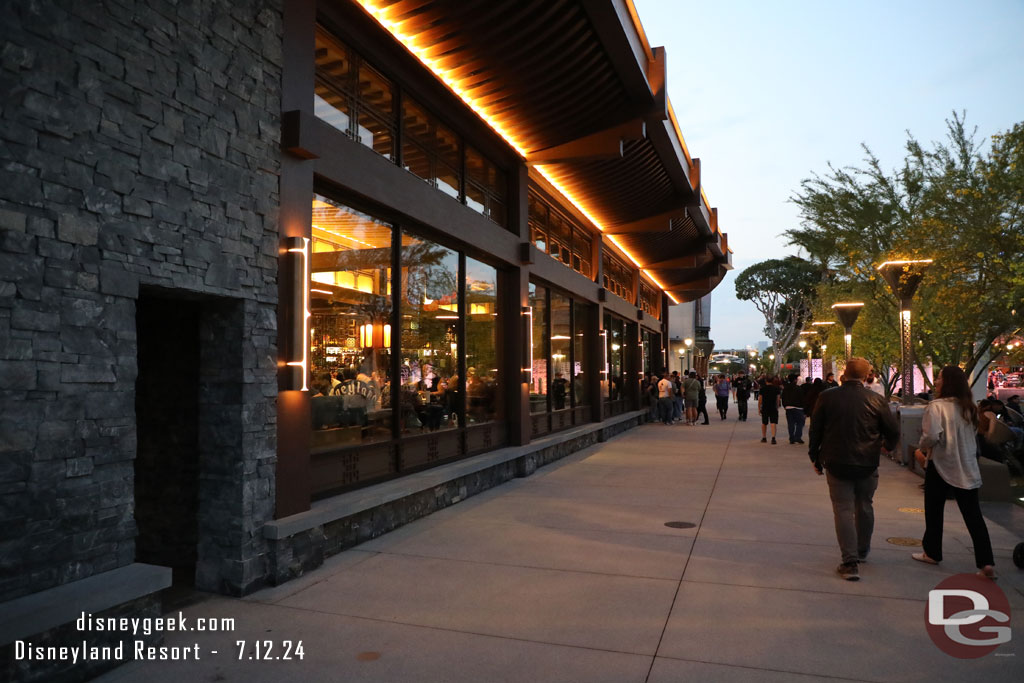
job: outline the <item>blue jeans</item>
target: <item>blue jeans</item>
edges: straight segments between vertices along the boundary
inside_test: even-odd
[[[805,416],[802,408],[785,408],[787,424],[790,442],[798,441],[802,439],[803,428],[805,421]]]
[[[669,425],[672,423],[673,411],[673,399],[670,397],[658,398],[658,405],[660,416],[665,425]]]
[[[677,396],[672,399],[673,401],[673,419],[681,419],[683,414],[683,397]]]

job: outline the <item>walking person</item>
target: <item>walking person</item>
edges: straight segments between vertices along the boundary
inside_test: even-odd
[[[995,579],[993,551],[988,531],[979,504],[979,491],[982,481],[978,462],[976,433],[978,418],[967,377],[963,370],[955,366],[945,366],[935,383],[936,399],[928,403],[922,419],[922,434],[915,457],[926,466],[924,490],[926,527],[922,541],[923,552],[911,554],[913,559],[929,564],[937,564],[943,560],[942,541],[944,509],[948,494],[954,496],[972,541],[979,576]]]
[[[739,372],[733,384],[734,398],[737,404],[739,421],[746,421],[748,413],[748,403],[752,389],[752,383],[750,379],[746,377],[743,372]]]
[[[667,372],[664,372],[661,380],[657,383],[658,399],[658,406],[661,419],[666,426],[671,426],[673,422],[673,406],[675,394],[675,385]]]
[[[841,553],[841,563],[836,570],[841,578],[853,581],[859,579],[858,563],[865,561],[870,551],[874,523],[873,497],[878,484],[878,468],[881,448],[894,449],[899,437],[899,427],[885,400],[864,387],[863,381],[871,370],[870,362],[862,358],[854,357],[847,362],[844,384],[836,388],[826,390],[818,397],[810,432],[809,456],[818,475],[826,474],[833,509],[835,530]]]
[[[805,421],[804,408],[805,391],[808,387],[797,384],[797,374],[789,374],[782,390],[781,399],[786,416],[789,444],[803,444],[802,434]]]
[[[732,386],[730,382],[725,376],[720,374],[714,386],[714,391],[716,399],[717,408],[722,420],[727,419],[727,415],[730,395],[732,390]]]
[[[698,394],[697,413],[698,417],[703,416],[703,420],[702,425],[709,425],[709,419],[706,406],[707,404],[707,396],[704,379],[699,377],[700,383],[700,389]]]
[[[765,378],[761,384],[760,393],[758,400],[758,410],[762,423],[761,429],[762,433],[761,443],[767,443],[767,425],[771,424],[771,444],[776,445],[776,433],[779,416],[779,407],[781,403],[781,381],[775,376]]]

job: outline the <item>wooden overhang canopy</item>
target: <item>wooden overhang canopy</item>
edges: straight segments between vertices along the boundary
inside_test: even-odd
[[[361,6],[426,65],[523,156],[531,170],[566,197],[677,302],[694,301],[712,290],[731,267],[731,252],[700,184],[700,161],[689,154],[667,94],[665,49],[650,48],[631,0],[358,0]]]

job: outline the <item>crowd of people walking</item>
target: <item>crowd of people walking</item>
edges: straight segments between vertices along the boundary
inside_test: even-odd
[[[739,421],[747,421],[749,400],[754,399],[761,421],[761,443],[776,444],[780,410],[785,414],[789,444],[803,446],[805,425],[810,420],[808,453],[815,472],[826,479],[833,508],[833,522],[842,560],[836,571],[845,580],[859,580],[859,565],[869,557],[874,526],[873,497],[878,485],[880,454],[895,449],[900,438],[899,425],[880,381],[876,381],[869,362],[861,358],[849,359],[839,381],[830,373],[819,379],[765,375],[750,377],[743,372],[706,378],[694,373],[665,372],[660,378],[648,375],[643,379],[642,394],[648,400],[650,419],[668,425],[710,425],[706,406],[708,389],[713,392],[720,421],[728,420],[730,403],[736,403]],[[978,461],[998,416],[988,399],[975,406],[965,372],[956,366],[943,367],[934,384],[933,398],[926,407],[915,456],[925,471],[924,490],[925,527],[921,551],[910,556],[921,563],[937,564],[942,561],[942,532],[946,499],[955,499],[971,538],[979,576],[995,579],[993,550],[978,498],[982,480]]]

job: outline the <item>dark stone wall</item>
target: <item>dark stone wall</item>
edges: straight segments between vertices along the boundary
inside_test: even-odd
[[[215,454],[218,499],[210,506],[207,529],[217,529],[216,537],[200,543],[207,578],[226,592],[241,593],[262,580],[267,550],[257,531],[272,516],[274,499],[279,135],[282,0],[213,0],[195,3],[152,0],[0,0],[0,349],[0,602],[130,563],[134,560],[133,461],[136,449],[134,394],[136,375],[135,301],[142,285],[233,299],[237,304],[204,320],[206,340],[235,339],[238,345],[209,380],[216,416],[199,427]]]

